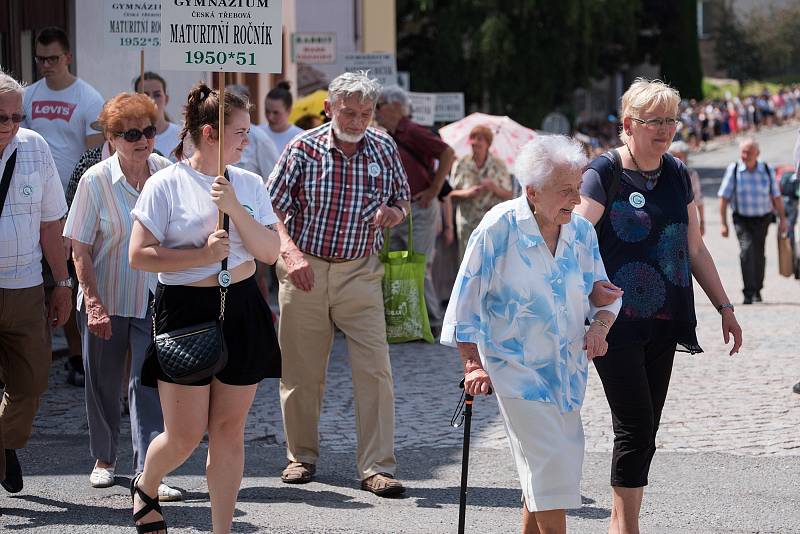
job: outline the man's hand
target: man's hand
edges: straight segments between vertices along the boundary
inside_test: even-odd
[[[785,217],[781,217],[779,223],[779,235],[783,236],[787,235],[788,231],[788,222],[786,218]]]
[[[66,323],[70,316],[72,304],[71,301],[72,288],[57,286],[52,291],[49,302],[47,318],[51,328],[56,328]]]
[[[314,274],[313,270],[301,251],[295,247],[294,249],[282,252],[281,256],[286,264],[288,276],[294,286],[303,291],[310,292],[314,286]]]
[[[624,291],[609,281],[596,281],[593,285],[593,289],[589,296],[589,301],[596,307],[608,306],[623,296]]]
[[[68,262],[71,260],[72,246],[72,241],[70,238],[64,237],[62,239],[65,255],[65,257]]]
[[[450,246],[454,242],[455,238],[455,234],[454,229],[452,225],[446,225],[443,230],[443,241],[445,246]]]
[[[729,235],[729,229],[727,223],[722,223],[720,233],[721,231],[721,236],[726,239]]]
[[[374,219],[376,225],[381,228],[390,228],[395,226],[402,222],[404,217],[401,209],[397,207],[391,207],[383,203],[376,212]]]
[[[109,340],[112,335],[111,319],[107,311],[101,302],[97,299],[93,299],[86,302],[87,320],[89,331],[94,335],[104,340]]]
[[[439,191],[434,188],[429,187],[413,197],[413,201],[417,202],[422,208],[427,208],[432,201],[437,197]]]

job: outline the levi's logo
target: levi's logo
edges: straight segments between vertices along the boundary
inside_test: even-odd
[[[56,101],[34,101],[32,105],[32,119],[42,118],[50,120],[55,120],[60,119],[69,122],[77,105],[72,103]]]

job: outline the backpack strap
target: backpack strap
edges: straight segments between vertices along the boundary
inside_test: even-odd
[[[595,225],[596,232],[600,234],[602,228],[607,219],[610,208],[616,197],[621,185],[623,167],[620,154],[617,149],[612,149],[602,154],[592,162],[590,167],[599,174],[606,196],[603,214]]]

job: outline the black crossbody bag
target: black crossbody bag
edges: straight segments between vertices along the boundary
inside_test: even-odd
[[[9,157],[6,163],[2,177],[2,181],[0,181],[0,214],[1,216],[5,202],[10,186],[11,179],[15,169],[17,150],[15,149],[13,153]]]
[[[227,257],[221,261],[221,270],[218,277],[220,285],[220,302],[219,315],[217,319],[167,332],[156,335],[155,306],[153,302],[152,316],[154,343],[158,361],[165,374],[177,384],[190,384],[215,375],[226,366],[228,359],[227,349],[223,333],[223,326],[227,288],[230,283],[230,274],[227,270]],[[223,228],[227,233],[229,229],[229,216],[225,213]]]

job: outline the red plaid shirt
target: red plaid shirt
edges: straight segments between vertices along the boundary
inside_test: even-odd
[[[343,259],[358,259],[378,252],[384,243],[381,228],[374,224],[375,213],[382,203],[391,205],[398,201],[409,200],[410,194],[406,175],[396,145],[389,135],[369,127],[354,156],[347,158],[333,142],[330,122],[298,136],[287,146],[267,182],[274,208],[286,214],[285,225],[291,238],[302,252],[321,257]]]

